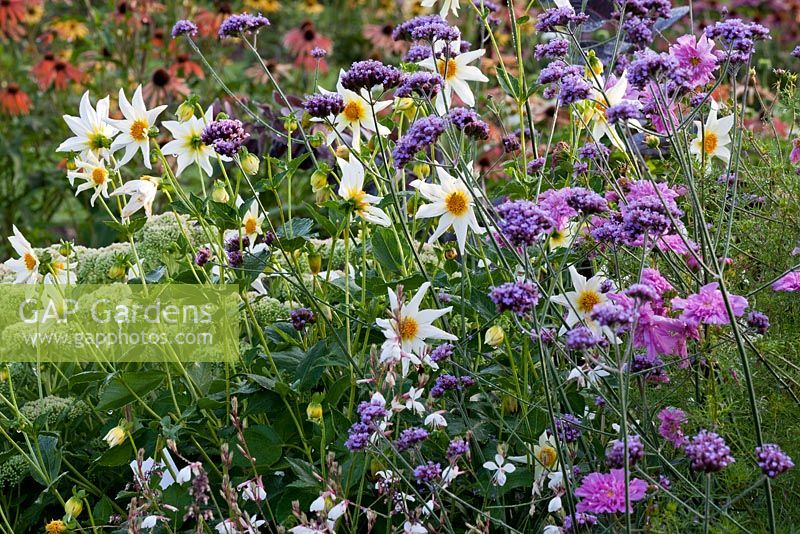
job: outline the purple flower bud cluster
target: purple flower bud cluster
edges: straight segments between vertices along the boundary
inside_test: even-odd
[[[691,461],[691,468],[696,471],[710,473],[720,471],[735,461],[734,457],[729,453],[731,452],[724,439],[715,432],[710,432],[704,429],[699,432],[685,447],[685,452],[687,456]]]
[[[253,15],[246,13],[229,16],[220,26],[218,32],[219,39],[234,37],[239,37],[243,34],[256,32],[263,27],[270,25],[270,21],[261,14]]]
[[[503,147],[505,153],[512,153],[520,150],[521,146],[519,137],[516,134],[513,133],[503,136],[501,140]]]
[[[365,449],[369,442],[371,436],[378,428],[377,423],[389,416],[389,412],[385,408],[384,404],[377,400],[362,401],[357,409],[360,418],[359,422],[353,424],[348,432],[349,436],[344,445],[351,451],[361,451]]]
[[[229,252],[234,251],[238,251],[249,248],[250,244],[249,236],[244,235],[240,236],[238,235],[233,235],[225,241],[224,246],[225,251]]]
[[[185,20],[178,20],[174,25],[171,34],[174,39],[182,35],[187,35],[191,37],[195,36],[198,31],[198,27],[193,22],[183,19]]]
[[[636,120],[642,118],[642,113],[641,106],[638,101],[628,100],[624,100],[619,103],[609,107],[606,110],[606,118],[609,124],[613,125],[621,122],[623,123],[632,120]]]
[[[537,157],[529,162],[526,170],[528,175],[533,175],[539,172],[544,168],[546,161],[544,157]]]
[[[555,428],[555,433],[559,438],[561,440],[567,443],[573,443],[578,441],[582,434],[580,426],[581,422],[581,419],[571,414],[565,414],[560,418],[556,419],[554,424]]]
[[[461,438],[457,438],[449,442],[447,453],[447,458],[452,459],[465,455],[469,453],[469,446],[468,442]]]
[[[662,76],[667,76],[675,81],[679,81],[680,72],[682,72],[677,58],[667,53],[657,53],[650,49],[646,49],[635,53],[633,60],[628,68],[627,77],[630,84],[638,89],[643,90],[651,81],[655,81]]]
[[[753,310],[747,316],[747,325],[757,333],[762,335],[766,333],[770,326],[769,319],[767,315],[759,311]]]
[[[564,519],[563,527],[565,534],[571,534],[574,532],[585,532],[589,531],[597,524],[598,520],[596,516],[586,513],[579,513],[577,512],[573,515],[567,515]]]
[[[480,140],[485,140],[489,138],[490,132],[490,128],[488,124],[482,120],[478,114],[471,109],[463,107],[453,107],[448,114],[448,118],[451,124],[463,132],[469,137]]]
[[[425,429],[413,427],[403,430],[395,443],[398,450],[402,452],[426,440],[429,435]]]
[[[339,115],[344,109],[344,101],[342,96],[338,94],[322,94],[318,93],[316,94],[308,95],[303,102],[303,107],[312,117],[319,118],[326,118],[332,115]]]
[[[400,82],[403,76],[402,72],[396,67],[385,65],[379,61],[373,60],[365,60],[353,63],[349,69],[342,74],[340,80],[343,87],[350,90],[358,92],[361,89],[369,90],[376,86],[380,85],[385,89],[389,89],[397,86]]]
[[[441,477],[442,469],[440,464],[429,461],[425,464],[418,465],[414,470],[414,476],[418,483],[422,484],[435,482]]]
[[[625,35],[625,41],[637,47],[649,44],[653,41],[653,29],[658,18],[666,18],[670,16],[671,10],[670,0],[628,0],[623,2],[619,2],[617,10],[611,16],[617,18],[624,15],[621,29]]]
[[[717,39],[721,46],[721,50],[724,60],[729,60],[733,63],[744,63],[748,61],[754,50],[756,41],[770,39],[769,31],[765,26],[751,22],[744,22],[740,19],[735,18],[717,22],[705,29],[705,35],[710,39]]]
[[[203,143],[214,148],[217,153],[224,156],[234,157],[245,142],[249,137],[249,133],[245,132],[242,122],[236,119],[224,119],[214,121],[207,125],[203,130],[201,134],[201,139]]]
[[[404,62],[412,63],[416,63],[422,61],[427,58],[432,56],[433,53],[429,45],[412,45],[403,57]]]
[[[309,324],[314,324],[316,321],[316,317],[312,310],[305,308],[298,308],[290,311],[290,320],[294,329],[301,332]]]
[[[398,140],[393,152],[393,156],[396,168],[400,169],[406,164],[412,160],[415,154],[435,144],[447,127],[447,121],[437,116],[427,116],[419,119],[412,124],[407,132]]]
[[[581,13],[577,14],[571,6],[557,7],[548,9],[541,14],[538,19],[535,28],[538,32],[552,32],[558,27],[564,27],[571,23],[578,25],[588,20],[588,15]]]
[[[444,82],[443,78],[438,73],[422,72],[416,72],[416,73],[405,75],[395,93],[395,97],[402,98],[410,97],[414,95],[424,98],[433,99],[440,91]]]
[[[449,359],[453,356],[455,347],[449,343],[443,343],[436,347],[430,354],[430,358],[433,362],[438,363]]]
[[[755,451],[757,463],[764,474],[770,478],[774,478],[794,467],[794,463],[789,455],[782,451],[780,447],[776,444],[766,443],[759,447],[756,447]]]
[[[499,6],[493,2],[486,0],[473,0],[473,4],[480,12],[482,8],[485,10],[487,23],[488,22],[492,27],[502,22],[502,20],[498,14],[500,11],[500,6]],[[482,25],[481,15],[476,15],[476,22]]]
[[[444,24],[434,22],[428,24],[417,26],[410,31],[411,40],[418,41],[433,42],[441,40],[449,42],[457,40],[460,36],[460,32],[457,28]]]
[[[204,246],[199,248],[196,254],[195,259],[195,264],[201,267],[207,264],[211,256],[212,252],[210,248]]]
[[[632,285],[624,291],[625,295],[641,303],[654,302],[659,300],[659,296],[655,289],[654,289],[649,285],[641,283],[632,284]]]
[[[610,150],[604,145],[600,143],[588,142],[577,149],[577,153],[578,157],[583,160],[599,161],[608,158],[610,154]]]
[[[449,391],[459,391],[467,387],[474,385],[474,380],[470,377],[467,376],[459,377],[447,374],[443,374],[438,377],[430,391],[430,393],[433,398],[439,398]]]
[[[443,18],[438,15],[424,15],[413,18],[398,25],[392,33],[392,38],[396,41],[410,41],[415,40],[412,36],[413,31],[421,27],[433,25],[448,26],[447,22]]]
[[[601,326],[607,327],[617,332],[626,331],[632,323],[634,318],[632,310],[628,307],[623,305],[610,302],[606,302],[597,305],[593,307],[590,314],[591,318]]]
[[[536,60],[547,59],[561,59],[567,55],[569,47],[569,43],[566,39],[560,38],[555,38],[546,43],[536,45],[534,49],[534,56]]]
[[[372,434],[368,425],[359,422],[352,425],[348,431],[348,438],[344,444],[351,452],[363,451],[369,443],[370,438]]]
[[[565,201],[567,205],[580,213],[588,215],[602,213],[608,211],[608,204],[605,198],[591,190],[581,187],[571,187]]]
[[[550,84],[543,92],[544,98],[553,98],[558,96],[559,100],[562,105],[568,105],[579,101],[584,100],[590,96],[592,88],[591,84],[585,79],[582,72],[584,70],[578,65],[570,65],[561,60],[555,60],[541,70],[538,80],[539,84]]]
[[[566,336],[565,345],[568,350],[575,351],[583,351],[591,349],[595,347],[602,347],[607,345],[607,339],[596,335],[588,328],[584,326],[579,326],[566,332]]]
[[[514,247],[528,247],[536,244],[542,235],[551,231],[555,226],[555,221],[535,203],[527,200],[517,200],[504,202],[497,208],[497,212],[500,217],[498,224],[504,238]]]
[[[328,52],[327,50],[321,47],[318,46],[313,48],[310,52],[310,56],[315,59],[321,59],[327,56]]]
[[[522,281],[508,282],[498,286],[491,287],[489,295],[491,299],[496,306],[498,314],[508,310],[516,314],[521,316],[531,312],[539,301],[540,296],[539,291],[536,285],[530,282]]]
[[[606,465],[612,469],[620,469],[624,467],[625,459],[625,444],[623,439],[616,439],[611,442],[611,446],[606,453]],[[644,457],[644,447],[639,435],[628,435],[627,441],[628,449],[628,462],[629,466],[633,466]]]
[[[731,186],[735,184],[737,180],[737,173],[733,172],[728,173],[724,173],[718,177],[717,182],[722,185],[726,185]]]
[[[641,373],[647,382],[654,383],[667,383],[671,381],[665,369],[663,360],[653,354],[644,353],[634,355],[629,370],[633,373]]]
[[[800,58],[800,46],[796,46],[791,53],[792,56],[796,58]]]
[[[239,267],[242,265],[244,257],[242,251],[238,250],[232,250],[226,251],[226,255],[228,260],[229,265],[235,268]]]

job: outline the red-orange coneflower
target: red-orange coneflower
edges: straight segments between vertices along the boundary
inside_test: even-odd
[[[394,30],[394,25],[390,24],[370,24],[364,26],[363,33],[364,37],[370,41],[376,51],[385,52],[390,52],[396,54],[400,54],[405,51],[406,45],[404,41],[396,41],[391,37]]]
[[[22,25],[26,16],[25,0],[0,0],[0,32],[7,34],[12,39],[16,40],[20,38],[25,34]]]
[[[201,79],[205,78],[204,72],[199,64],[190,60],[188,54],[182,53],[177,55],[176,62],[169,67],[169,75],[176,76],[180,75],[186,78],[188,78],[191,74]]]
[[[32,75],[34,76],[41,90],[46,90],[53,84],[57,90],[65,89],[70,82],[78,83],[82,81],[84,74],[78,69],[65,60],[58,58],[53,53],[47,53],[31,70]]]
[[[176,76],[171,75],[167,69],[159,68],[153,72],[151,79],[143,88],[143,96],[149,107],[152,107],[163,104],[170,96],[177,97],[187,97],[190,91],[184,80]]]
[[[201,9],[195,17],[194,21],[198,28],[200,34],[205,37],[217,37],[219,28],[223,21],[229,17],[232,13],[230,5],[226,2],[217,2],[215,10]]]
[[[29,96],[21,90],[18,84],[12,82],[10,83],[3,82],[0,86],[0,110],[9,115],[16,116],[27,115],[30,111],[31,102]]]
[[[328,68],[326,61],[323,59],[317,59],[311,56],[311,51],[316,48],[321,48],[330,53],[332,48],[332,41],[326,37],[316,32],[313,24],[310,20],[302,23],[300,27],[290,30],[284,37],[284,45],[295,57],[295,65],[311,71],[316,68],[319,61],[319,68],[321,72],[327,72]]]

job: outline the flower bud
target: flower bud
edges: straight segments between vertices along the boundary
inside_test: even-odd
[[[83,505],[80,499],[75,496],[71,497],[65,502],[64,507],[65,512],[69,517],[73,518],[77,518],[81,513],[83,509]]]
[[[65,241],[63,242],[62,242],[59,248],[59,254],[60,254],[64,257],[69,257],[73,252],[73,246],[71,242]]]
[[[456,250],[452,248],[448,248],[450,249],[445,250],[444,255],[446,260],[455,260],[458,256],[458,254]]]
[[[647,135],[645,138],[645,143],[648,148],[650,148],[654,149],[659,147],[660,145],[660,141],[658,137],[654,135]]]
[[[188,100],[181,103],[178,107],[176,113],[177,118],[181,122],[185,122],[189,120],[194,117],[194,107]]]
[[[493,325],[486,331],[484,341],[487,344],[495,348],[502,344],[505,339],[505,333],[502,327],[498,325]]]
[[[258,157],[252,153],[248,153],[245,157],[241,159],[241,164],[244,171],[248,174],[252,176],[257,174],[260,166],[260,161]]]
[[[425,163],[415,163],[412,168],[413,173],[418,177],[422,179],[430,175],[431,170],[429,164]]]
[[[322,405],[318,402],[312,402],[308,404],[306,411],[308,419],[311,421],[319,423],[322,419],[323,415],[323,409]]]
[[[594,74],[598,76],[602,74],[604,70],[604,66],[593,50],[590,50],[587,54],[587,63],[588,67]]]
[[[285,117],[283,122],[284,128],[287,132],[291,133],[298,129],[298,122],[294,114],[289,116]]]
[[[226,203],[231,199],[222,181],[215,181],[214,189],[212,193],[212,201],[219,203]]]
[[[325,141],[325,136],[321,132],[317,132],[312,135],[308,137],[309,142],[312,148],[317,148],[323,145]]]
[[[342,145],[341,145],[339,146],[338,146],[335,152],[336,152],[336,157],[346,160],[349,160],[350,151],[349,150],[346,146]]]
[[[63,534],[67,532],[68,527],[64,521],[60,520],[53,520],[45,525],[45,532],[48,534]]]
[[[119,264],[115,264],[110,267],[108,271],[108,277],[113,280],[117,280],[124,279],[127,275],[126,269],[124,265]]]
[[[125,429],[122,425],[118,425],[109,430],[103,439],[105,440],[110,448],[112,448],[123,443],[125,440],[127,434]]]
[[[321,271],[322,261],[322,257],[318,252],[308,253],[308,264],[312,275],[317,275]]]
[[[518,400],[514,397],[510,395],[504,395],[501,400],[502,414],[512,414],[517,412],[519,408]]]
[[[317,192],[325,188],[328,184],[328,175],[327,171],[319,168],[311,175],[310,181],[313,192]]]

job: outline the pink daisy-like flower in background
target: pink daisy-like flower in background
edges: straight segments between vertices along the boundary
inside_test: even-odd
[[[364,26],[362,33],[366,39],[370,41],[376,52],[389,52],[395,54],[400,54],[404,52],[408,46],[404,41],[398,40],[393,40],[392,35],[396,26],[390,24],[369,24]]]
[[[625,512],[625,477],[623,469],[614,469],[609,473],[602,473],[596,472],[588,474],[583,480],[581,486],[575,490],[575,496],[583,498],[576,506],[576,510],[580,513],[620,513]],[[631,478],[629,485],[628,496],[631,504],[645,498],[648,486],[646,482],[637,478]],[[632,506],[627,512],[632,512]]]
[[[674,309],[684,310],[680,318],[690,324],[697,325],[701,323],[706,324],[729,324],[730,320],[721,291],[717,282],[713,282],[702,287],[698,293],[689,296],[685,299],[674,297],[671,302]],[[741,317],[748,305],[747,299],[730,293],[729,298],[735,317]]]
[[[800,291],[800,271],[794,271],[787,273],[773,283],[771,288],[775,291],[793,292]]]
[[[800,138],[796,138],[792,140],[792,149],[789,155],[790,161],[793,165],[797,165],[800,161]]]
[[[660,422],[658,431],[662,438],[670,442],[674,447],[679,448],[686,444],[687,439],[683,432],[682,425],[689,419],[684,411],[678,408],[672,407],[668,407],[661,410],[658,414],[658,418]]]
[[[317,58],[312,55],[312,51],[316,48],[322,48],[330,53],[333,44],[330,39],[318,33],[315,29],[314,24],[310,21],[305,21],[297,28],[289,30],[284,37],[283,42],[284,45],[295,57],[294,65],[309,70],[314,70],[318,66],[320,73],[326,73],[329,68],[325,59]]]
[[[677,44],[670,46],[669,51],[678,61],[680,66],[688,75],[688,83],[693,87],[706,85],[714,79],[713,73],[718,67],[718,60],[713,51],[715,43],[704,35],[699,40],[693,35],[683,35],[676,40]]]

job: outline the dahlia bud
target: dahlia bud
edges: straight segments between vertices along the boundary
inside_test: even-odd
[[[485,334],[484,342],[488,345],[495,348],[502,344],[505,339],[505,333],[502,327],[498,325],[494,325],[488,329]]]
[[[430,175],[431,170],[429,164],[425,163],[418,163],[413,165],[412,171],[416,176],[420,178],[424,178]]]
[[[185,122],[189,120],[194,117],[194,106],[188,99],[179,105],[176,112],[176,116],[180,122]]]
[[[212,193],[212,201],[219,203],[227,203],[230,199],[229,194],[225,188],[224,183],[218,180],[214,183],[214,189]]]
[[[322,257],[318,252],[308,253],[308,263],[310,271],[312,275],[317,275],[321,271],[322,261]]]
[[[294,114],[289,116],[285,117],[283,122],[285,130],[289,133],[294,132],[298,127],[298,122]]]
[[[312,402],[308,404],[306,411],[308,419],[311,421],[318,423],[322,420],[323,414],[323,409],[322,405],[318,402]]]
[[[346,146],[342,145],[340,145],[336,150],[336,157],[346,160],[349,160],[350,151],[349,150]]]
[[[325,136],[320,132],[315,132],[314,134],[308,137],[308,141],[312,148],[317,148],[323,145],[325,141]]]
[[[248,152],[246,156],[241,159],[241,164],[244,171],[248,174],[252,176],[257,174],[259,169],[260,164],[260,160],[257,156],[253,154]]]
[[[126,271],[125,266],[120,264],[114,264],[109,268],[108,273],[108,277],[114,280],[117,280],[125,278],[127,274]]]
[[[64,507],[65,513],[69,516],[73,518],[77,518],[81,513],[83,509],[83,505],[80,498],[74,496],[71,497],[65,502]]]
[[[63,241],[60,246],[59,249],[59,254],[61,254],[65,258],[70,256],[73,252],[73,247],[72,243],[67,241]]]
[[[326,168],[319,167],[312,174],[310,180],[311,185],[313,192],[317,192],[327,187],[328,183],[328,172]]]
[[[658,137],[653,135],[647,135],[645,138],[645,143],[648,148],[654,149],[659,147],[660,145],[660,141]]]
[[[123,443],[126,437],[126,431],[124,427],[120,425],[117,425],[108,431],[104,438],[110,449]]]

